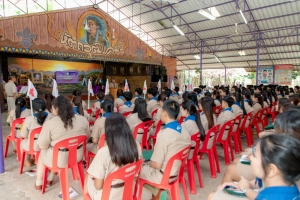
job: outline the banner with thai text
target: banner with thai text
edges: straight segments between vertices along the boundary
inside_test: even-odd
[[[62,84],[60,83],[74,84],[78,83],[78,72],[64,71],[56,71],[55,73],[56,81],[57,83]]]
[[[285,85],[291,85],[292,83],[292,78],[293,70],[294,68],[292,64],[283,64],[281,65],[275,65],[275,77],[274,84]]]

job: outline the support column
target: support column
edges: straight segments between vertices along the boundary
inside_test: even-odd
[[[224,84],[226,87],[226,75],[227,71],[226,70],[226,65],[225,67],[225,80]]]
[[[203,41],[201,41],[200,56],[200,85],[202,85],[202,67],[203,63],[202,63],[203,49]]]
[[[257,55],[256,60],[257,58],[256,63],[256,85],[258,85],[258,74],[259,64],[260,54],[261,38],[262,40],[261,34],[259,34],[259,38],[257,42]]]

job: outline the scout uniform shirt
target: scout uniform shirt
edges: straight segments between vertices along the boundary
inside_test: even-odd
[[[118,88],[118,84],[116,83],[110,83],[109,86],[111,88]]]
[[[150,99],[149,100],[147,103],[147,109],[148,113],[150,113],[151,115],[152,112],[160,107],[157,101],[157,97],[154,97]]]
[[[263,101],[263,108],[269,107],[269,104],[265,101]]]
[[[138,113],[133,113],[126,117],[127,124],[128,122],[129,127],[132,132],[133,133],[136,126],[143,122],[143,121],[138,118]],[[136,138],[134,139],[140,143],[142,142],[143,133],[144,133],[143,129],[139,129],[136,137]]]
[[[97,190],[94,186],[94,182],[92,178],[101,179],[105,181],[105,178],[111,173],[119,169],[119,167],[117,166],[112,162],[108,146],[104,146],[103,148],[99,149],[93,161],[87,171],[88,172],[87,185],[87,190],[90,196],[93,200],[97,200],[101,199],[103,190]],[[109,200],[122,200],[122,198],[124,187],[119,187],[121,188],[111,188],[109,198]],[[136,142],[138,153],[139,159],[143,158],[142,157],[142,153],[141,148],[138,142]],[[115,185],[123,182],[118,180],[114,180],[111,185]]]
[[[156,114],[154,115],[153,120],[155,122],[159,122],[157,121],[161,120],[161,118],[162,108],[158,108],[158,110]],[[150,134],[150,135],[154,136],[156,129],[156,127],[152,127],[149,132]],[[161,126],[161,130],[163,127],[164,126]]]
[[[118,106],[124,105],[124,97],[120,96],[116,99],[115,98],[114,105],[116,107],[120,107]]]
[[[221,105],[220,100],[221,99],[214,99],[214,104],[217,106]]]
[[[98,100],[97,103],[96,101],[92,107],[92,111],[95,112],[100,109],[101,109],[101,103],[105,100]]]
[[[253,114],[253,118],[255,116],[258,111],[262,109],[262,107],[260,103],[256,102],[254,103],[253,104],[253,111],[254,109]]]
[[[208,122],[207,118],[204,112],[201,112],[200,117],[201,123],[204,129],[205,133],[205,134],[209,131]],[[218,124],[217,123],[216,116],[213,114],[213,117],[214,125]]]
[[[59,116],[55,116],[43,124],[43,127],[37,141],[38,145],[41,146],[48,147],[48,149],[42,149],[40,155],[39,159],[42,159],[43,164],[47,166],[52,167],[53,146],[59,141],[68,138],[81,135],[85,135],[89,138],[89,124],[87,120],[83,116],[79,115],[73,115],[72,122],[73,128],[69,127],[65,128],[63,122]],[[58,167],[63,168],[67,165],[68,159],[68,151],[59,151],[58,158]],[[83,149],[82,147],[77,150],[77,162],[81,161],[83,156]]]
[[[187,130],[187,131],[189,134],[191,136],[198,132],[199,132],[199,136],[200,138],[200,134],[199,129],[196,122],[196,115],[189,115],[189,116],[185,118],[185,119],[182,123],[181,125],[183,129]],[[188,159],[191,159],[193,155],[193,149],[191,149],[189,153],[189,155]],[[195,147],[195,143],[192,141],[191,140],[192,144],[192,147]]]
[[[8,110],[10,111],[14,109],[15,109],[15,100],[13,94],[16,93],[17,93],[17,88],[13,81],[7,81],[9,82],[5,84],[5,92],[7,96],[7,97]]]
[[[151,161],[158,163],[162,163],[163,164],[161,169],[155,169],[147,165],[143,165],[141,171],[140,178],[144,179],[153,183],[160,183],[167,164],[168,160],[177,153],[184,148],[191,145],[191,141],[189,133],[183,128],[181,126],[177,121],[172,121],[165,125],[165,128],[158,133],[155,146],[154,145],[154,150],[151,159]],[[174,162],[171,172],[170,176],[177,175],[180,166],[179,162]]]
[[[236,117],[237,116],[241,114],[243,114],[243,112],[240,102],[234,102],[234,103],[231,107]]]
[[[250,106],[249,101],[250,100],[246,99],[244,101],[244,106],[247,113],[247,115],[250,111],[251,112],[255,110],[251,107],[253,106]]]
[[[131,111],[132,112],[134,108],[135,104],[131,103],[133,102],[128,101],[123,103],[125,104],[119,107],[119,112],[122,114],[126,112],[130,112]]]
[[[29,116],[31,116],[31,110],[26,108],[27,107],[23,107],[22,109],[21,107],[21,114],[19,118],[25,118]],[[11,127],[13,121],[16,120],[15,110],[11,110],[8,116],[7,120],[8,124],[9,122]],[[18,125],[16,127],[16,132],[15,130],[16,135],[15,136],[19,138],[21,138],[20,131],[20,127],[22,126]]]
[[[139,98],[143,98],[142,95],[138,95],[132,99],[131,101],[134,105],[136,99]]]
[[[234,117],[235,119],[235,115],[232,108],[230,107],[223,109],[218,118],[217,119],[217,123],[220,124],[220,128],[222,128],[223,124],[229,120],[233,119]]]
[[[105,133],[105,121],[107,117],[112,113],[108,112],[106,113],[104,113],[103,116],[97,119],[94,124],[92,132],[91,137],[99,140],[101,136],[101,135]],[[88,143],[87,146],[87,152],[89,152],[89,151],[95,154],[97,153],[98,149],[98,142],[97,144],[93,143]]]

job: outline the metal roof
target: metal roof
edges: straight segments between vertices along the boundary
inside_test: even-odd
[[[234,68],[245,68],[249,71],[255,70],[257,59],[257,49],[260,49],[259,62],[259,66],[270,66],[278,64],[294,64],[297,70],[300,66],[300,44],[299,40],[300,24],[300,0],[184,0],[180,0],[179,3],[172,3],[147,0],[104,0],[100,1],[92,0],[12,0],[0,2],[0,17],[5,17],[20,14],[48,11],[50,9],[63,9],[98,4],[100,8],[109,14],[124,26],[130,30],[141,30],[143,33],[139,37],[163,55],[177,57],[177,70],[200,68],[200,60],[195,59],[193,55],[199,55],[202,49],[202,57],[203,69]],[[215,5],[221,16],[214,20],[209,20],[197,12],[201,9],[206,9]],[[182,36],[173,28],[171,22],[177,25],[186,35]],[[246,25],[238,10],[242,10],[248,22]],[[244,49],[246,56],[240,56],[237,52]],[[235,23],[237,23],[237,29],[239,34],[231,35],[235,30]],[[215,59],[214,55],[218,57],[221,62],[219,62]],[[47,6],[48,2],[52,2],[52,6]],[[28,9],[29,5],[36,9]]]

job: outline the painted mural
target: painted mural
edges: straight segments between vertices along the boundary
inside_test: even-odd
[[[62,73],[67,71],[67,74],[75,73],[78,74],[78,81],[76,81],[72,84],[58,84],[58,88],[60,93],[72,93],[74,89],[78,89],[84,91],[87,85],[87,80],[90,78],[92,81],[93,86],[97,87],[102,85],[103,83],[102,77],[103,73],[103,66],[97,63],[71,62],[66,61],[48,60],[39,59],[21,58],[14,58],[10,57],[8,60],[8,69],[11,74],[16,75],[18,84],[20,86],[27,84],[28,77],[33,82],[34,82],[39,94],[44,94],[48,92],[52,92],[53,81],[51,80],[56,79],[56,73],[58,72]],[[35,79],[37,74],[39,75],[39,81]]]
[[[2,34],[0,40],[0,51],[43,55],[53,57],[71,58],[93,60],[99,60],[121,62],[129,62],[145,64],[161,64],[162,60],[162,56],[108,15],[103,10],[86,7],[83,8],[55,11],[45,13],[28,15],[23,15],[16,17],[6,18],[0,21],[0,31]]]

